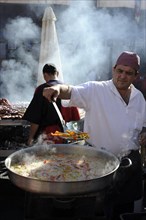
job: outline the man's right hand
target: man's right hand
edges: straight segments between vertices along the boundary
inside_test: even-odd
[[[71,95],[71,90],[72,90],[71,86],[67,85],[60,84],[53,86],[44,88],[43,92],[43,96],[51,102],[54,101],[56,101],[57,98],[64,99],[70,99]]]
[[[59,95],[60,91],[58,90],[60,90],[59,85],[55,86],[49,87],[44,88],[43,92],[43,96],[47,99],[49,100],[47,101],[53,102],[51,101],[56,101],[56,100]]]

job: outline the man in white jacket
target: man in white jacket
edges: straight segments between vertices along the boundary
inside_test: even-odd
[[[120,159],[127,156],[133,161],[133,165],[123,173],[121,175],[121,169],[119,169],[119,176],[117,173],[117,183],[108,195],[107,201],[111,204],[112,198],[115,198],[112,204],[112,209],[108,213],[108,219],[114,220],[114,219],[118,220],[119,214],[127,211],[129,212],[133,210],[134,201],[142,197],[142,175],[141,156],[139,152],[140,148],[140,145],[146,145],[146,103],[142,93],[134,87],[133,83],[138,75],[138,71],[140,66],[140,58],[136,53],[126,51],[121,54],[112,70],[113,76],[111,80],[103,81],[90,81],[77,86],[59,85],[44,89],[43,95],[50,101],[58,97],[62,99],[70,99],[70,105],[85,109],[84,131],[88,133],[90,137],[89,142],[98,149],[103,148],[115,154]]]

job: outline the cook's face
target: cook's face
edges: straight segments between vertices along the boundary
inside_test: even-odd
[[[128,66],[121,65],[117,65],[117,66],[113,68],[113,82],[117,89],[127,89],[131,84],[132,83],[133,83],[137,76],[137,74],[134,69]]]

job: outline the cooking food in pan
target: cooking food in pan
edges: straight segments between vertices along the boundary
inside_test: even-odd
[[[80,181],[98,178],[106,174],[109,170],[114,169],[114,164],[111,163],[109,169],[109,161],[107,164],[106,159],[104,160],[99,157],[99,158],[92,156],[94,157],[88,157],[83,155],[83,156],[75,154],[65,154],[61,153],[63,154],[49,154],[41,156],[37,156],[30,158],[27,159],[27,161],[19,161],[19,163],[14,164],[11,166],[11,170],[16,173],[26,177],[35,178],[40,180],[51,181],[69,182],[72,181]]]
[[[40,145],[27,148],[19,150],[15,152],[5,159],[5,163],[8,173],[10,180],[17,186],[27,191],[32,192],[51,195],[52,196],[77,196],[83,194],[87,194],[99,191],[104,189],[113,181],[114,175],[119,166],[119,160],[112,154],[108,152],[102,150],[98,151],[96,148],[85,146],[78,145],[60,144],[53,144],[51,145]],[[30,169],[29,173],[25,167],[25,171],[21,173],[21,169],[21,165],[25,166],[29,165]],[[49,181],[45,180],[44,179],[49,179],[51,175],[53,180]],[[31,177],[32,173],[33,175],[37,174],[37,177]],[[62,176],[58,176],[61,174],[58,172],[61,172]],[[43,180],[39,178],[43,176],[43,179]],[[94,166],[92,161],[95,161]],[[19,170],[17,166],[20,166]],[[87,178],[84,181],[83,178]]]
[[[84,140],[89,138],[89,137],[88,133],[84,132],[79,132],[68,130],[65,131],[67,132],[62,132],[56,131],[55,133],[51,133],[52,136],[56,136],[61,137],[65,139],[81,140]]]

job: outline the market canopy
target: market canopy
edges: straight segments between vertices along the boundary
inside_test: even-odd
[[[136,5],[139,5],[141,9],[146,9],[146,0],[97,0],[97,7],[108,7],[112,8],[121,7],[131,8],[135,8]]]
[[[97,7],[114,7],[112,8],[118,7],[135,8],[136,3],[137,4],[140,5],[141,10],[142,9],[146,9],[146,0],[97,0]],[[0,3],[7,3],[24,4],[30,4],[34,3],[37,4],[59,4],[68,5],[72,2],[70,1],[75,1],[73,0],[0,0]],[[79,0],[77,1],[81,1],[83,0]]]
[[[33,4],[31,3],[40,4],[69,4],[69,1],[71,0],[0,0],[0,3],[13,3],[18,4],[16,3],[21,4],[25,4],[23,3],[28,4]]]

